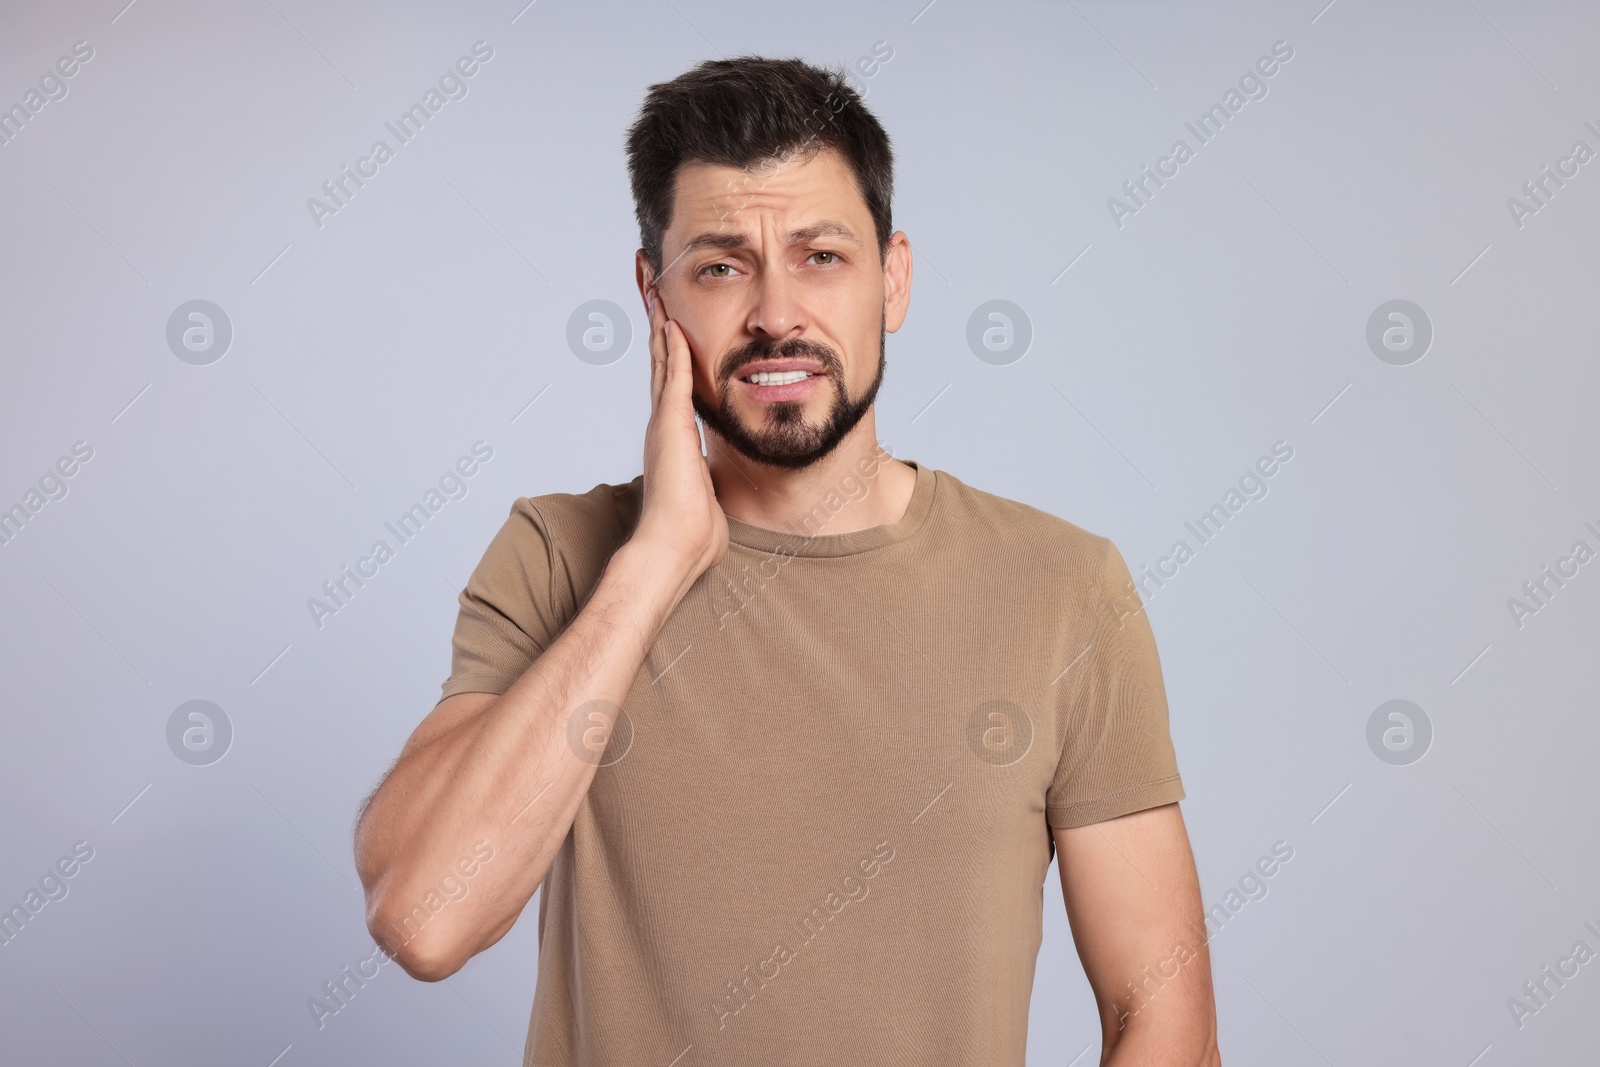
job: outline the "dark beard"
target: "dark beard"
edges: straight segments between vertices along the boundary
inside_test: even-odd
[[[842,363],[829,346],[799,338],[780,343],[759,337],[725,357],[719,376],[717,406],[712,406],[693,394],[693,408],[707,426],[751,462],[774,467],[799,470],[825,458],[856,427],[874,402],[886,369],[886,329],[880,328],[880,357],[874,380],[861,396],[853,401],[848,398]],[[753,362],[776,358],[809,358],[817,360],[833,386],[834,401],[822,426],[812,426],[805,421],[803,405],[798,402],[779,402],[768,406],[768,425],[754,432],[748,431],[732,408],[731,393],[738,369]]]

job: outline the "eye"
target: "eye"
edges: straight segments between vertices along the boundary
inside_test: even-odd
[[[837,261],[839,254],[829,251],[818,251],[813,253],[807,258],[824,257],[828,257],[827,259],[820,262],[819,265],[829,265]]]
[[[729,277],[734,268],[730,263],[720,262],[711,265],[703,269],[701,273],[712,277],[721,278]]]

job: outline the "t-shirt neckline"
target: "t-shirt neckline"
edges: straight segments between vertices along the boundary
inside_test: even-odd
[[[897,521],[842,534],[826,534],[826,522],[795,531],[771,530],[727,516],[730,544],[765,552],[807,557],[836,557],[856,554],[898,543],[917,533],[931,510],[935,494],[936,480],[934,471],[912,460],[902,460],[915,469],[916,477],[912,495],[903,516]],[[849,502],[848,495],[836,490],[838,500]],[[829,514],[825,496],[822,507],[824,516]]]

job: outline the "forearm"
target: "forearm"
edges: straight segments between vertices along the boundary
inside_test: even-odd
[[[357,868],[366,890],[369,928],[379,938],[413,976],[435,980],[446,977],[507,932],[545,877],[591,784],[612,725],[663,625],[697,578],[727,553],[728,529],[704,456],[692,404],[693,366],[687,339],[666,314],[653,278],[640,277],[651,319],[651,416],[645,431],[643,501],[633,537],[612,556],[585,606],[503,695],[460,693],[441,701],[419,726],[357,824]],[[457,870],[474,869],[472,884],[449,898],[451,906],[418,909]],[[465,860],[480,841],[493,860],[478,869]]]
[[[587,603],[570,624],[507,691],[472,716],[405,752],[369,805],[358,833],[358,866],[368,890],[368,926],[414,975],[432,979],[444,977],[503,936],[536,890],[562,844],[596,770],[597,755],[569,740],[589,725],[573,728],[570,720],[588,704],[613,713],[623,703],[659,630],[694,580],[686,569],[664,562],[661,556],[629,543],[615,554]],[[493,849],[493,859],[476,872],[464,895],[420,924],[407,918],[481,840]]]
[[[1173,922],[1164,935],[1146,936],[1140,950],[1125,950],[1117,971],[1125,976],[1120,989],[1107,988],[1103,975],[1097,989],[1103,1033],[1102,1067],[1220,1067],[1209,952],[1196,883],[1173,894],[1180,900],[1167,915]],[[1135,959],[1147,961],[1133,971]]]
[[[1215,1026],[1201,1024],[1190,1027],[1143,1026],[1119,1031],[1115,1020],[1104,1030],[1101,1067],[1222,1067]]]
[[[1198,886],[1175,895],[1191,899],[1176,907],[1170,917],[1187,921],[1168,928],[1164,936],[1147,940],[1139,955],[1127,951],[1118,970],[1125,975],[1121,989],[1097,988],[1103,1034],[1101,1067],[1220,1067],[1209,950],[1199,909]],[[1133,959],[1146,959],[1137,971],[1131,970]]]

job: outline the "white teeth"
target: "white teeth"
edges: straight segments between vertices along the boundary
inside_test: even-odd
[[[748,380],[757,385],[780,385],[789,384],[803,380],[809,376],[807,371],[795,371],[773,372],[758,372],[752,375],[748,376]]]

